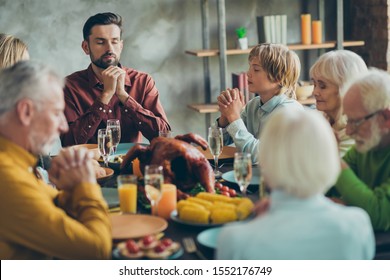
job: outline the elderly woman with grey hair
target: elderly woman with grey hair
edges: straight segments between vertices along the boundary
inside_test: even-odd
[[[235,224],[222,228],[217,243],[217,259],[224,259],[365,259],[373,259],[375,248],[374,236],[368,215],[359,208],[345,206],[334,203],[322,194],[335,183],[340,170],[340,162],[335,137],[328,123],[322,115],[316,111],[310,110],[294,110],[283,108],[274,113],[270,118],[261,135],[262,143],[259,149],[259,160],[264,181],[271,193],[267,210],[256,218],[244,224]]]
[[[339,150],[341,158],[346,152],[355,142],[351,137],[347,135],[345,130],[347,121],[346,116],[342,114],[342,108],[340,92],[346,83],[352,78],[366,71],[367,71],[367,66],[361,57],[352,51],[344,50],[337,50],[323,54],[310,69],[310,75],[314,85],[313,94],[316,100],[316,104],[317,110],[322,111],[330,123],[339,142]]]

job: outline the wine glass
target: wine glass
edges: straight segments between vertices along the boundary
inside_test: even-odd
[[[117,149],[117,147],[120,141],[121,137],[121,132],[120,121],[116,119],[110,119],[108,120],[107,121],[107,130],[111,130],[112,136],[112,147],[113,153],[115,153]]]
[[[152,215],[157,215],[157,205],[162,195],[161,188],[164,182],[163,171],[163,167],[158,165],[147,165],[145,166],[144,177],[145,193],[147,197],[150,201],[151,203]]]
[[[240,188],[240,190],[245,196],[247,187],[248,186],[251,180],[252,176],[252,167],[251,154],[247,153],[235,153],[234,156],[234,176],[236,181]]]
[[[208,142],[210,151],[214,158],[215,169],[214,170],[215,177],[217,178],[221,177],[222,173],[218,170],[218,158],[222,152],[223,146],[223,137],[222,128],[220,128],[216,126],[210,126],[208,130]]]
[[[99,129],[98,132],[98,146],[99,152],[102,157],[103,158],[105,167],[108,167],[108,158],[112,151],[112,134],[111,130],[103,129]]]

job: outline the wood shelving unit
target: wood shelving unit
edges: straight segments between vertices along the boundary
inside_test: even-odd
[[[306,50],[319,49],[336,48],[336,41],[330,41],[320,44],[303,45],[301,44],[292,44],[287,46],[292,50]],[[185,53],[191,55],[198,57],[211,57],[219,55],[219,49],[205,49],[201,50],[186,50]],[[245,50],[239,49],[226,49],[226,55],[234,55],[249,54],[252,47]],[[343,41],[343,47],[364,46],[364,41]]]
[[[220,90],[227,88],[227,56],[249,54],[251,48],[245,50],[237,49],[227,49],[226,38],[226,27],[225,0],[216,0],[217,6],[218,30],[218,39],[219,49],[211,49],[210,45],[209,10],[209,0],[201,0],[202,28],[202,49],[194,50],[186,50],[185,53],[197,57],[202,58],[203,62],[205,88],[204,95],[204,100],[205,104],[189,104],[187,107],[200,113],[204,113],[206,118],[206,135],[207,133],[207,127],[211,124],[210,113],[218,112],[218,106],[211,99],[210,64],[209,57],[217,57],[219,62],[220,78]],[[344,36],[343,31],[344,27],[343,10],[343,0],[336,0],[336,24],[337,32],[335,41],[328,41],[321,44],[312,44],[308,45],[298,44],[289,44],[288,47],[292,50],[309,50],[332,49],[342,49],[346,47],[364,46],[364,41],[344,41]],[[325,0],[317,0],[319,19],[324,21]],[[310,105],[315,104],[315,98],[310,98],[300,102],[304,105]]]

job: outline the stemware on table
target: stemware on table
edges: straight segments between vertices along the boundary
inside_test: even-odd
[[[112,136],[112,152],[115,153],[118,145],[120,141],[121,137],[121,132],[120,121],[117,119],[110,119],[108,120],[107,121],[107,125],[106,129],[109,130],[111,130]]]
[[[218,159],[222,152],[223,146],[223,135],[222,128],[220,128],[216,126],[210,126],[208,130],[208,142],[210,151],[214,158],[214,163],[215,167],[214,172],[215,177],[218,178],[222,176],[222,173],[217,169],[219,168],[218,163]]]
[[[161,189],[164,182],[163,169],[163,167],[159,165],[147,165],[145,166],[144,177],[145,193],[148,199],[150,200],[152,212],[152,215],[157,215],[157,207],[158,203],[162,196],[162,192]]]
[[[108,167],[108,158],[110,155],[112,151],[112,134],[111,130],[101,129],[99,129],[98,132],[98,146],[99,152],[103,159],[105,167]]]
[[[240,190],[245,196],[247,188],[251,180],[252,176],[252,166],[251,155],[248,153],[243,153],[239,152],[234,154],[234,176],[236,181],[240,188]]]

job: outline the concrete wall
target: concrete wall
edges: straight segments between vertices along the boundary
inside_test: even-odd
[[[121,14],[124,20],[124,48],[121,60],[122,64],[150,73],[154,78],[161,95],[161,99],[175,134],[195,132],[205,136],[205,116],[187,108],[188,103],[202,103],[204,99],[203,66],[202,59],[184,54],[186,49],[202,49],[200,0],[118,0],[114,1],[100,0],[0,0],[0,31],[18,36],[28,44],[31,58],[43,61],[57,68],[64,76],[81,69],[85,69],[90,62],[89,57],[84,54],[81,47],[83,25],[88,17],[99,12],[111,11]],[[227,45],[232,48],[235,44],[235,29],[244,25],[248,30],[249,44],[254,46],[257,42],[256,15],[288,14],[288,42],[295,43],[300,41],[299,16],[303,8],[300,0],[226,0],[227,34]],[[210,12],[211,42],[213,49],[218,47],[217,32],[216,0],[209,0]],[[246,55],[228,56],[228,72],[246,71],[248,64]],[[214,102],[219,91],[219,66],[217,57],[210,58],[212,76],[211,80]],[[212,119],[216,118],[219,114],[212,114]],[[315,19],[315,11],[309,11],[313,13]],[[230,76],[227,83],[230,84]]]

